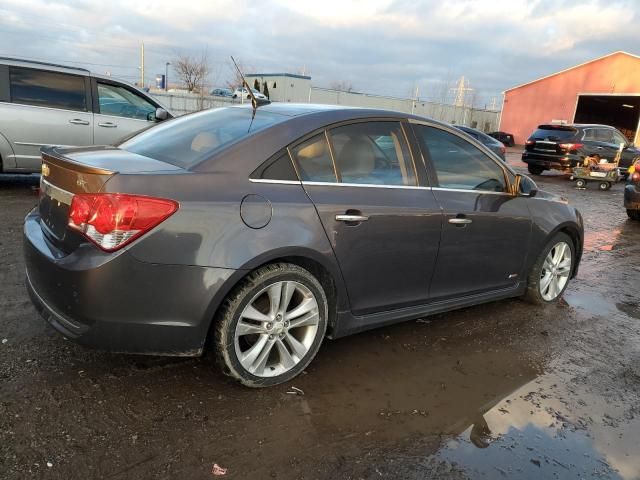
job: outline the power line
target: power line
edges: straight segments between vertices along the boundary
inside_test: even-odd
[[[117,68],[138,69],[138,66],[123,65],[113,64],[107,64],[86,62],[73,60],[63,59],[56,59],[40,57],[22,57],[21,55],[20,59],[40,61],[50,62],[71,63],[83,64],[84,65],[99,66]],[[15,54],[0,52],[0,56],[11,56]]]

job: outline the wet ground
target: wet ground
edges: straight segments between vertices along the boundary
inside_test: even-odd
[[[547,175],[535,179],[542,188],[567,196],[583,213],[586,224],[586,248],[580,273],[559,305],[537,309],[519,300],[496,302],[327,342],[306,372],[290,384],[265,390],[251,390],[235,385],[216,371],[212,358],[184,359],[123,356],[88,350],[65,340],[44,324],[30,304],[23,286],[20,222],[36,201],[33,178],[0,177],[0,438],[0,479],[137,478],[208,479],[215,463],[228,470],[224,478],[332,479],[517,478],[640,478],[640,223],[629,222],[622,207],[622,184],[609,191],[577,190],[563,176]],[[294,385],[305,395],[288,393]],[[509,160],[518,166],[516,153]]]

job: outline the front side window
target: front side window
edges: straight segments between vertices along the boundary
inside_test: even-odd
[[[337,170],[343,183],[382,185],[415,186],[416,182],[415,169],[399,122],[365,122],[338,127],[328,131],[332,146]]]
[[[504,171],[498,164],[476,147],[466,140],[458,136],[437,128],[420,125],[416,125],[416,132],[426,148],[432,164],[436,172],[440,188],[445,188],[499,192],[507,192],[507,188]]]
[[[21,104],[80,111],[86,111],[86,98],[85,79],[81,76],[62,73],[23,68],[10,67],[10,94],[11,102]]]
[[[621,144],[625,144],[626,145],[628,141],[623,135],[618,132],[614,130],[615,131],[612,131],[613,138],[613,142],[618,146]]]
[[[305,181],[326,182],[336,183],[336,177],[331,156],[325,134],[321,133],[292,148],[292,154],[297,164],[301,180]]]
[[[147,100],[124,87],[98,82],[98,94],[100,110],[100,114],[152,121],[155,113],[156,107]]]

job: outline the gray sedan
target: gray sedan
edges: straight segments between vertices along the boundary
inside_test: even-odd
[[[253,112],[249,106],[209,110],[167,121],[125,141],[117,147],[53,148],[43,149],[40,203],[26,218],[24,228],[28,288],[33,302],[46,320],[63,335],[85,345],[124,352],[189,356],[200,355],[211,344],[225,373],[247,386],[268,386],[291,380],[309,365],[325,337],[336,338],[388,324],[509,297],[522,297],[541,305],[557,301],[577,271],[583,244],[583,226],[580,214],[564,201],[538,189],[533,181],[515,173],[480,144],[451,126],[421,117],[389,111],[272,103]]]
[[[484,145],[495,153],[504,161],[506,161],[506,149],[504,144],[498,140],[476,129],[469,127],[459,125],[455,125],[456,128],[464,132],[470,136]]]

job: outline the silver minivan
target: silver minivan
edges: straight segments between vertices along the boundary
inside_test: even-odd
[[[0,57],[0,172],[28,173],[41,171],[40,149],[45,146],[56,145],[70,146],[111,145],[119,142],[122,138],[172,116],[164,107],[148,94],[124,82],[105,76],[94,74],[84,69],[41,62]]]

